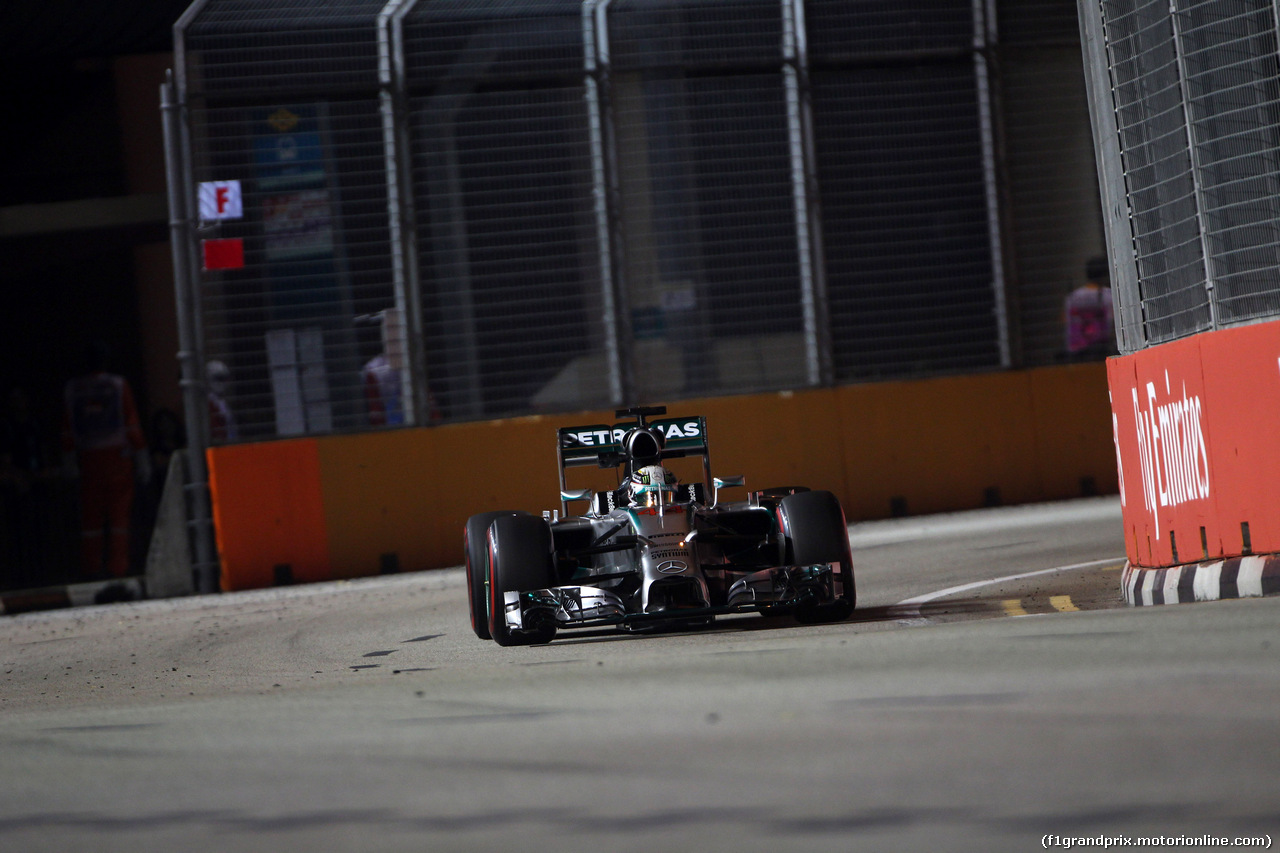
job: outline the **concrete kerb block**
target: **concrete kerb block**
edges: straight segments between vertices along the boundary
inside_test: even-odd
[[[71,584],[4,593],[0,595],[0,615],[121,602],[141,600],[147,596],[145,581],[140,576]]]
[[[179,450],[172,455],[163,487],[155,524],[149,545],[145,568],[146,588],[150,596],[156,598],[168,598],[191,595],[195,592],[191,546],[188,534],[188,513],[185,484],[186,461],[184,451]]]
[[[1161,568],[1144,568],[1127,562],[1122,574],[1121,584],[1124,601],[1133,606],[1145,606],[1273,595],[1280,594],[1280,553],[1239,557]]]

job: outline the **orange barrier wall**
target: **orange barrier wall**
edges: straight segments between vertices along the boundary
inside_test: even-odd
[[[1206,333],[1109,360],[1108,373],[1114,429],[1122,476],[1122,492],[1128,559],[1139,567],[1161,567],[1206,560],[1280,551],[1280,455],[1274,425],[1280,412],[1280,321]]]
[[[333,576],[316,439],[290,441],[225,447],[210,451],[210,489],[213,496],[212,511],[221,563],[223,590],[274,585],[277,566],[287,566],[294,581],[320,581]]]
[[[1021,503],[1116,491],[1117,475],[1108,417],[1105,367],[1098,363],[1053,368],[670,403],[671,413],[706,415],[714,474],[745,474],[749,488],[800,485],[831,490],[840,497],[851,520],[972,508],[995,502]],[[470,514],[491,509],[558,509],[555,431],[561,425],[613,422],[611,410],[213,448],[208,454],[224,590],[275,584],[279,565],[291,565],[294,581],[372,575],[392,566],[404,571],[460,565],[462,527]],[[571,488],[612,486],[611,473],[582,467],[568,472]],[[698,475],[676,462],[677,473],[686,478]]]

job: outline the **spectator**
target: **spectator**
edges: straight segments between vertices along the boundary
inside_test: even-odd
[[[210,360],[206,368],[206,377],[208,385],[208,395],[210,430],[210,440],[214,443],[232,442],[238,440],[238,431],[236,421],[227,399],[231,378],[230,370],[225,363],[219,360]]]
[[[1106,258],[1094,257],[1086,263],[1086,281],[1066,297],[1064,316],[1068,360],[1077,361],[1102,359],[1115,353],[1113,307],[1110,285],[1108,264]]]
[[[130,383],[123,377],[108,372],[109,349],[99,341],[86,348],[84,374],[67,382],[64,397],[63,446],[70,469],[79,476],[81,504],[81,570],[86,578],[127,575],[129,565],[129,528],[135,481],[148,481],[150,465]]]
[[[379,325],[382,349],[362,366],[362,380],[368,420],[371,426],[402,426],[411,419],[411,413],[406,411],[405,382],[408,376],[406,337],[402,312],[394,307],[375,313],[356,317],[357,322],[366,323],[375,322]],[[429,390],[426,395],[427,419],[433,422],[441,420],[442,416],[433,394]]]
[[[369,423],[374,426],[401,425],[405,422],[402,401],[401,371],[393,366],[385,353],[380,353],[365,364],[362,371]]]

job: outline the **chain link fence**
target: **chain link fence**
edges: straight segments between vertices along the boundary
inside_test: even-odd
[[[198,308],[204,358],[227,365],[232,423],[213,427],[212,441],[227,442],[358,429],[367,423],[361,368],[377,346],[380,331],[372,318],[395,304],[379,85],[377,16],[382,0],[334,3],[230,1],[205,4],[183,32],[179,68],[186,90],[192,184],[238,181],[243,216],[208,220],[208,210],[196,212],[198,239],[219,246],[241,240],[243,265],[225,269],[205,251],[198,253]]]
[[[1063,359],[1061,302],[1103,243],[1072,2],[744,0],[198,0],[176,26],[176,98],[183,119],[171,155],[184,169],[193,387],[203,387],[209,363],[225,364],[231,379],[213,406],[208,442],[221,443],[597,408],[633,403],[1052,364]],[[1225,186],[1218,196],[1235,224],[1260,213],[1234,205]],[[1240,274],[1240,305],[1256,296],[1257,280]]]
[[[1237,0],[1106,0],[1081,5],[1081,24],[1092,51],[1096,84],[1092,104],[1102,178],[1116,203],[1109,219],[1113,260],[1121,285],[1117,290],[1122,349],[1128,351],[1204,331],[1280,315],[1280,66],[1277,62],[1277,11],[1274,3]]]

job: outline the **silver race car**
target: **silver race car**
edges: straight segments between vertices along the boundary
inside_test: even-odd
[[[855,607],[856,593],[845,514],[833,493],[794,487],[751,492],[744,502],[721,502],[721,490],[745,485],[742,477],[711,477],[705,417],[663,418],[664,407],[640,407],[616,412],[623,423],[559,428],[557,435],[561,507],[540,516],[511,510],[473,515],[465,525],[464,544],[471,620],[476,636],[508,646],[551,642],[559,629],[612,626],[628,631],[686,628],[710,624],[718,614],[756,611],[769,615],[790,613],[803,623],[847,620]],[[610,491],[568,490],[565,469],[588,465],[617,471],[618,487]],[[680,457],[702,457],[702,482],[680,483],[662,463]],[[570,502],[590,505],[585,515],[569,515]]]

